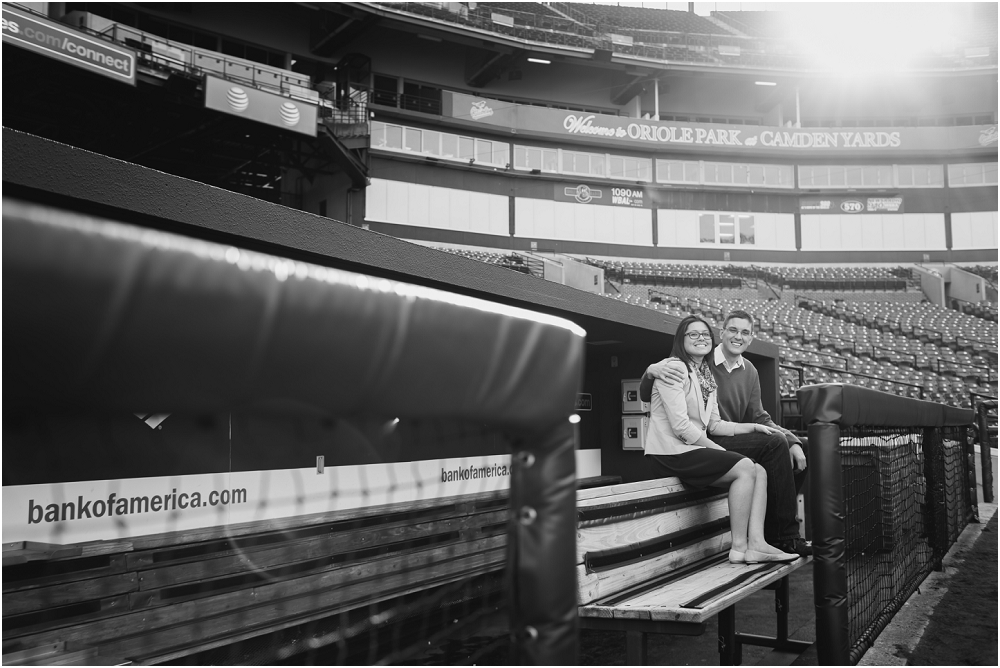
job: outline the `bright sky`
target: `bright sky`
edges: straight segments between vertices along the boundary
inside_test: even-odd
[[[905,69],[914,57],[927,52],[949,53],[964,44],[972,2],[718,2],[695,2],[695,12],[700,15],[708,15],[713,11],[776,11],[775,20],[786,24],[782,34],[795,45],[794,52],[813,54],[815,66],[824,70],[855,74],[876,73]],[[688,11],[688,2],[599,2],[605,4]]]

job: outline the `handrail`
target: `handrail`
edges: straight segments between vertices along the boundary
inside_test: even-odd
[[[551,261],[563,267],[565,263],[563,261],[555,259],[554,257],[550,258],[546,256],[542,256],[538,253],[533,251],[520,251],[521,254],[526,255],[532,256],[541,257],[545,260]]]
[[[937,330],[919,325],[912,325],[910,333],[919,336],[918,329],[920,330],[920,333],[925,332],[930,332],[938,334],[941,341],[944,342],[944,333],[938,330]]]
[[[704,301],[696,297],[689,296],[685,298],[688,302],[692,301],[706,307],[715,308],[713,304]]]
[[[780,299],[783,292],[783,287],[779,284],[776,289],[774,285],[767,279],[766,275],[757,274],[755,279],[759,282],[763,282],[765,286],[769,289],[771,293],[776,299]]]
[[[998,399],[996,396],[990,395],[985,394],[973,391],[970,391],[969,394],[973,397],[978,397],[988,400],[985,402],[979,402],[985,404],[991,402],[995,404],[997,403]],[[996,404],[992,408],[997,408]]]
[[[967,336],[961,335],[956,335],[955,340],[957,345],[961,339],[973,343],[978,343],[989,346],[994,344],[990,342],[980,340],[971,338]]]
[[[994,370],[990,367],[984,367],[977,365],[961,362],[946,360],[941,359],[943,358],[935,358],[935,371],[939,374],[943,373],[941,370],[941,363],[958,367],[977,369],[986,369],[987,381],[991,383],[994,379]]]
[[[823,346],[823,338],[824,336],[830,339],[847,342],[851,345],[851,351],[857,355],[857,341],[852,339],[846,339],[842,337],[838,337],[833,335],[820,332],[818,336],[818,341],[819,345]]]
[[[784,324],[785,327],[790,328],[794,331],[794,330],[798,330],[801,332],[803,340],[805,338],[807,333],[805,328],[792,324]]]
[[[916,368],[917,361],[917,357],[915,354],[896,350],[897,349],[888,348],[881,346],[872,345],[872,356],[875,357],[876,355],[875,350],[882,350],[887,351],[895,355],[902,356],[911,357],[913,360],[913,364]]]
[[[956,264],[954,262],[950,262],[946,265],[954,267],[958,269],[974,275],[982,279],[991,287],[996,291],[997,287],[989,277],[981,275],[966,268]],[[965,301],[958,298],[953,298],[961,301]],[[977,303],[975,302],[965,302],[968,303]]]
[[[228,56],[222,53],[160,38],[123,24],[113,23],[110,37],[115,43],[125,44],[125,39],[133,39],[142,44],[147,44],[152,48],[155,44],[179,54],[179,59],[163,53],[142,52],[140,56],[166,62],[171,65],[178,66],[186,71],[213,72],[195,64],[196,56],[205,56],[223,63],[223,72],[216,73],[227,78],[236,78],[255,83],[268,84],[264,82],[257,82],[254,76],[257,72],[270,74],[278,78],[277,88],[284,91],[287,86],[293,86],[310,91],[318,97],[318,93],[311,87],[308,77],[291,71],[266,65],[245,59]],[[251,70],[251,78],[225,73],[226,64]],[[185,55],[191,62],[183,60]]]
[[[795,293],[793,291],[792,300],[796,307],[801,307],[798,303],[799,299],[800,300],[817,304],[821,306],[821,307],[825,305],[823,301]]]
[[[844,371],[849,371],[849,362],[848,358],[836,355],[803,349],[785,345],[777,344],[778,347],[817,355],[822,356],[835,358],[843,361],[845,366]]]
[[[799,386],[804,385],[804,370],[802,366],[798,366],[786,364],[779,364],[779,368],[783,368],[792,370],[796,371],[799,377]]]
[[[670,294],[656,288],[649,288],[648,293],[650,300],[654,295],[659,296],[663,296],[672,298],[681,302],[685,301],[686,298],[681,296]]]

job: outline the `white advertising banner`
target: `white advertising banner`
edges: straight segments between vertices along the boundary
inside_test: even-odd
[[[255,121],[315,137],[317,133],[317,106],[279,95],[259,90],[250,85],[241,84],[206,74],[205,81],[205,106],[210,109],[237,116],[242,116]]]
[[[136,54],[126,47],[93,37],[65,25],[60,24],[38,15],[4,5],[1,12],[2,41],[15,45],[131,85],[136,85]]]
[[[257,471],[27,485],[3,487],[3,542],[30,541],[53,544],[68,544],[100,540],[120,540],[138,536],[344,510],[507,489],[510,481],[510,455],[485,456],[367,465]],[[600,450],[577,451],[577,477],[600,476]]]
[[[832,128],[794,128],[651,120],[521,105],[449,91],[444,91],[443,100],[443,116],[477,125],[492,126],[506,133],[560,140],[569,138],[604,145],[662,150],[681,149],[687,152],[708,153],[761,153],[773,155],[787,155],[804,153],[827,154],[869,154],[962,150],[970,154],[997,154],[998,126],[908,127]]]

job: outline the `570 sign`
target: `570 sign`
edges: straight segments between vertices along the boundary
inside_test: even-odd
[[[850,214],[875,213],[904,213],[904,201],[902,197],[872,197],[861,199],[830,197],[802,197],[800,201],[800,212],[812,214],[839,214],[843,213]]]

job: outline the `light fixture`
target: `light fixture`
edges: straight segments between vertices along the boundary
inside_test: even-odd
[[[578,424],[581,420],[580,416],[577,414],[571,414],[568,419],[571,424]]]
[[[762,86],[776,86],[777,84],[776,82],[764,81],[754,81],[755,85]]]
[[[441,43],[443,39],[436,37],[417,33],[417,38],[419,38],[428,41]]]
[[[539,64],[547,64],[545,65],[551,64],[551,61],[549,60],[538,58],[528,57],[526,61]]]

